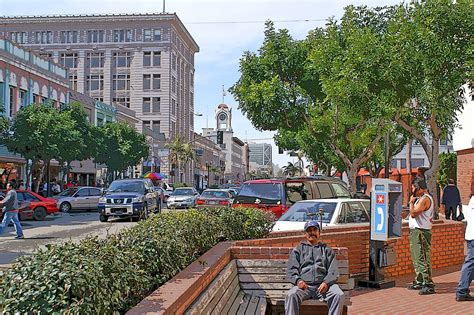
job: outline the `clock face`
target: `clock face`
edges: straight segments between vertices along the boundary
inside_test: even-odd
[[[227,119],[227,115],[224,113],[220,113],[218,117],[219,120],[221,121],[225,121]]]

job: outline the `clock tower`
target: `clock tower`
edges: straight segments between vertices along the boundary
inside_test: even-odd
[[[216,118],[217,126],[216,130],[221,131],[227,131],[232,132],[231,119],[231,114],[232,116],[231,110],[227,105],[222,103],[223,104],[218,105],[216,113]]]

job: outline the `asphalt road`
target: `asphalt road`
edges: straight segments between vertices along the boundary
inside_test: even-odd
[[[104,239],[108,234],[113,234],[137,224],[129,219],[111,219],[106,223],[99,222],[99,215],[97,211],[87,212],[83,212],[61,213],[49,216],[43,221],[31,221],[33,220],[22,221],[22,226],[24,231],[25,239],[17,240],[15,238],[16,234],[13,226],[11,225],[5,230],[3,235],[0,235],[0,265],[7,265],[12,263],[17,257],[30,254],[39,248],[43,247],[48,244],[56,244],[70,240],[74,241],[78,241],[88,236],[98,236]]]

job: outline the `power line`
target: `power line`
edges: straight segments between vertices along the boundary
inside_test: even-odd
[[[185,22],[186,25],[191,24],[199,25],[200,24],[258,24],[264,23],[267,21],[265,20],[261,20],[257,21],[201,21],[189,22]],[[326,19],[297,19],[295,20],[272,20],[272,22],[277,23],[291,23],[310,22],[324,22],[328,20]]]

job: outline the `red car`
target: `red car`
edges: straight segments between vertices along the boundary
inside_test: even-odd
[[[32,191],[26,190],[17,190],[17,194],[18,200],[20,207],[20,220],[31,219],[38,220],[36,221],[44,220],[47,215],[59,212],[55,199],[43,197],[36,193]],[[3,199],[5,197],[6,191],[0,191],[0,199]]]

